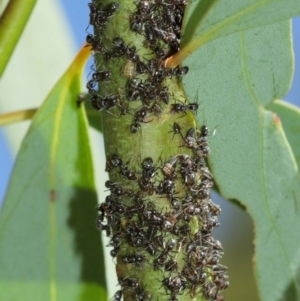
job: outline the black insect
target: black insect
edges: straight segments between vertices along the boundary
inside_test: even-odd
[[[139,60],[136,63],[136,70],[137,74],[143,74],[147,72],[147,68],[146,64]]]
[[[136,180],[137,178],[134,172],[135,171],[133,171],[130,169],[124,164],[121,167],[121,174],[127,178],[129,180]]]
[[[158,235],[154,237],[153,241],[152,241],[154,245],[156,248],[157,249],[161,249],[165,248],[165,243],[164,236],[162,235]],[[156,226],[155,224],[154,226]]]
[[[145,232],[138,223],[135,222],[131,224],[129,222],[126,227],[126,231],[129,235],[130,241],[135,247],[144,247],[146,244],[147,239],[146,238],[146,234]]]
[[[175,19],[174,12],[175,7],[170,5],[171,6],[167,6],[163,11],[163,16],[167,23],[171,25],[173,25],[175,23]]]
[[[222,251],[223,249],[222,245],[219,241],[215,239],[211,236],[208,236],[205,240],[205,242],[204,240],[205,245],[211,246],[214,250],[217,250]]]
[[[92,48],[92,49],[95,53],[99,53],[101,52],[105,53],[106,51],[106,49],[102,43],[102,41],[94,36],[90,34],[89,33],[86,37],[86,41]]]
[[[174,122],[172,126],[170,127],[172,127],[172,131],[168,131],[174,133],[172,139],[172,141],[174,137],[177,133],[178,134],[184,139],[182,134],[180,125],[176,122]]]
[[[154,209],[150,210],[145,210],[143,213],[144,218],[151,226],[155,226],[160,227],[162,224],[164,220],[163,216],[156,210]]]
[[[104,81],[110,78],[112,73],[110,72],[112,71],[104,70],[102,71],[100,71],[93,73],[92,78],[93,80],[98,82],[100,81]]]
[[[151,256],[155,256],[156,252],[156,250],[155,246],[151,243],[147,243],[146,247],[145,245],[145,249]]]
[[[167,254],[163,252],[163,253],[160,254],[153,262],[153,266],[154,270],[157,270],[164,265],[168,258],[168,254]]]
[[[162,182],[156,187],[156,193],[159,194],[165,194],[170,198],[172,198],[175,188],[175,182],[169,179],[167,179]]]
[[[101,82],[106,80],[110,78],[111,74],[111,71],[104,70],[102,71],[101,71],[93,73],[92,78],[92,79],[88,81],[86,86],[88,90],[89,94],[93,95],[97,92],[96,91],[95,89],[97,85],[98,87],[98,82]]]
[[[151,157],[147,157],[145,158],[144,158],[141,164],[142,168],[142,173],[143,177],[152,178],[155,176],[157,168],[155,164],[154,163],[153,159]]]
[[[138,283],[137,279],[133,278],[119,278],[119,283],[122,288],[128,288],[130,290],[135,290],[139,287],[139,283]]]
[[[198,173],[193,171],[192,167],[190,166],[186,166],[182,165],[180,169],[181,175],[182,175],[183,183],[188,186],[196,185],[200,181],[198,175]],[[202,184],[201,182],[200,186]]]
[[[148,107],[144,106],[142,108],[135,112],[134,116],[135,118],[135,122],[141,123],[139,122],[144,122],[144,121],[147,116],[149,109]]]
[[[131,46],[133,47],[128,47],[126,52],[127,54],[128,59],[135,63],[139,61],[139,57],[137,53],[136,48],[135,46]]]
[[[121,115],[123,115],[124,116],[130,113],[129,104],[128,102],[124,101],[123,101],[118,105]]]
[[[207,137],[209,135],[209,131],[208,127],[204,125],[204,126],[201,127],[201,137]]]
[[[110,158],[106,163],[106,167],[105,171],[109,172],[113,167],[119,167],[123,165],[123,161],[121,159],[117,154],[113,154]]]
[[[201,246],[201,242],[197,240],[195,241],[190,241],[186,246],[186,252],[189,253],[190,253],[198,247],[196,246]]]
[[[139,127],[141,126],[140,123],[143,122],[147,123],[146,118],[149,111],[149,108],[145,106],[143,106],[140,110],[136,111],[134,115],[134,121],[132,125],[131,123],[130,130],[132,133],[136,133]]]
[[[204,295],[206,299],[211,300],[216,300],[219,290],[219,288],[213,283],[209,282],[205,282],[202,286],[203,295]]]
[[[125,256],[122,257],[122,261],[127,264],[132,264],[141,265],[145,260],[145,256],[141,254],[137,253],[137,254]]]
[[[111,301],[121,301],[123,293],[122,290],[118,290],[110,300]]]
[[[148,296],[144,290],[140,288],[138,288],[136,294],[136,301],[147,301],[145,300],[149,297]]]
[[[174,226],[177,222],[176,216],[171,213],[166,213],[164,217],[164,221],[161,227],[164,231],[171,231]],[[171,199],[171,197],[168,198]]]
[[[138,129],[141,127],[140,123],[136,122],[134,122],[134,123],[130,125],[130,129],[131,133],[137,133]]]
[[[106,225],[102,224],[98,219],[97,221],[97,226],[98,230],[105,231],[106,231],[106,236],[109,237],[111,236],[112,230],[111,226],[108,224]]]
[[[173,277],[165,278],[163,281],[163,285],[174,294],[178,294],[178,293],[186,288],[187,281],[186,281],[185,277],[181,276],[174,276],[176,277],[171,278]]]
[[[123,39],[119,37],[115,37],[117,38],[114,38],[113,43],[114,49],[113,47],[112,54],[110,54],[114,57],[120,57],[126,54],[127,52],[128,47],[127,46],[123,40]]]
[[[130,218],[134,215],[133,214],[141,212],[145,209],[145,204],[143,203],[139,203],[137,204],[126,208],[126,210],[125,215]]]
[[[203,223],[202,228],[202,232],[205,233],[211,233],[213,229],[219,226],[218,218],[215,216],[211,216],[213,217],[210,217]]]
[[[172,69],[172,74],[175,75],[182,77],[183,76],[187,74],[189,70],[189,67],[188,66],[184,66],[184,67],[179,68],[181,67],[179,67]]]
[[[166,87],[164,87],[159,91],[158,95],[160,99],[161,100],[166,104],[168,105],[169,103],[169,96],[168,87],[164,86]]]
[[[97,10],[96,16],[95,19],[95,23],[94,25],[99,27],[103,26],[102,27],[106,24],[108,20],[112,15],[119,7],[119,3],[115,2],[109,4],[103,9],[101,9]]]
[[[111,193],[116,196],[118,196],[116,197],[122,196],[127,194],[127,190],[126,190],[122,187],[113,182],[108,180],[108,181],[105,182],[105,186],[110,189]]]
[[[149,112],[159,116],[160,115],[163,113],[163,109],[159,104],[155,103],[149,108]]]
[[[191,149],[196,149],[197,147],[197,139],[196,132],[195,128],[190,128],[187,132],[185,138],[184,137],[185,145],[185,146]]]
[[[184,12],[184,7],[186,6],[177,6],[174,11],[174,13],[175,23],[180,26],[181,26],[182,21]]]
[[[153,76],[155,75],[155,73],[159,66],[160,62],[161,61],[156,59],[152,59],[148,61],[147,68],[149,72],[150,75]]]
[[[149,294],[147,294],[147,292],[143,289],[140,287],[138,289],[137,287],[136,294],[136,301],[146,301],[144,300],[149,299]]]
[[[177,271],[178,267],[178,264],[176,260],[175,259],[172,259],[168,260],[165,264],[165,269],[168,273],[169,272]]]
[[[140,33],[142,32],[144,27],[142,19],[143,18],[139,15],[133,14],[129,16],[130,24],[130,29],[135,32]]]
[[[189,110],[195,113],[197,111],[198,107],[198,103],[192,103],[186,104],[180,103],[176,103],[171,105],[171,112],[174,113],[185,113]]]
[[[154,47],[153,52],[154,50],[154,52],[158,57],[162,59],[165,58],[166,54],[164,50],[162,48],[158,47]]]
[[[138,4],[137,6],[138,10],[138,14],[142,15],[143,16],[147,15],[147,14],[151,13],[152,9],[152,3],[150,1],[146,0],[141,0]]]
[[[119,251],[120,247],[116,247],[110,251],[110,255],[114,258],[116,257]]]
[[[109,95],[104,97],[97,95],[93,95],[93,96],[91,99],[91,104],[94,109],[98,111],[106,110],[106,111],[118,105],[120,101],[120,99],[119,95]]]
[[[153,26],[149,23],[147,23],[144,27],[145,34],[146,40],[149,44],[150,48],[155,48],[157,40],[156,35],[156,33]]]
[[[228,275],[227,275],[224,273],[219,273],[221,274],[214,275],[213,280],[214,284],[220,289],[218,290],[224,290],[228,288],[229,287],[229,283],[228,279],[229,279]]]
[[[158,69],[158,71],[157,69],[153,75],[152,81],[156,84],[161,84],[168,75],[169,74],[165,71],[167,70],[162,69]]]
[[[102,50],[103,58],[107,61],[109,61],[112,57],[112,52],[105,50],[103,52]]]
[[[120,6],[119,3],[115,2],[111,2],[113,3],[108,4],[105,9],[107,15],[111,16],[119,7]]]
[[[172,208],[175,210],[179,210],[180,206],[180,204],[179,200],[173,197],[171,197],[169,198]]]
[[[88,89],[88,93],[91,95],[93,95],[97,93],[96,88],[98,91],[98,85],[97,81],[96,81],[92,79],[87,82],[86,87]],[[95,98],[91,98],[92,105],[94,109],[98,110],[99,109],[95,109],[97,108],[93,106],[93,100],[97,100],[97,96],[93,97]]]
[[[163,32],[163,36],[162,38],[172,47],[176,50],[178,51],[179,49],[179,42],[180,42],[177,37],[173,32]]]
[[[166,247],[161,253],[154,261],[154,270],[158,270],[157,269],[165,264],[168,258],[168,255],[170,251],[174,249],[177,243],[178,242],[174,239],[170,239],[168,242]]]
[[[207,137],[208,137],[209,133],[209,130],[207,126],[202,126],[201,128],[199,137],[197,139],[197,147],[194,152],[195,152],[196,156],[205,158],[206,157],[207,157],[210,152],[210,149]]]
[[[147,106],[149,106],[151,104],[151,100],[157,98],[157,87],[151,83],[143,84],[145,83],[140,83],[138,86],[138,88],[140,91],[143,104],[144,104]]]
[[[186,105],[187,107],[186,111],[187,110],[189,110],[195,113],[196,112],[197,112],[199,106],[198,103],[190,103]]]
[[[152,241],[156,234],[157,234],[158,228],[157,226],[152,226],[148,228],[147,233],[147,239],[150,241]]]
[[[111,239],[109,243],[109,245],[114,247],[116,248],[120,246],[121,242],[121,233],[116,233]]]
[[[93,3],[88,3],[89,9],[90,9],[90,13],[89,15],[90,19],[89,24],[91,25],[95,25],[97,14],[97,9]]]
[[[131,79],[128,83],[126,87],[126,95],[129,101],[133,101],[137,100],[140,96],[139,81],[136,79]]]

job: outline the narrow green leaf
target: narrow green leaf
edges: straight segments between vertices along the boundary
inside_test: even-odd
[[[27,22],[29,18],[37,0],[10,0],[4,12],[1,16],[0,21],[0,77],[1,77],[10,58]]]
[[[106,300],[106,288],[101,238],[95,226],[97,198],[94,185],[92,162],[84,108],[78,108],[76,101],[80,90],[80,75],[84,61],[89,54],[89,49],[83,48],[82,52],[52,90],[46,100],[33,119],[32,124],[21,146],[10,182],[0,217],[0,300],[56,300]]]
[[[284,101],[277,100],[267,106],[267,110],[268,109],[274,112],[278,115],[281,120],[284,131],[287,137],[289,143],[291,147],[299,169],[300,171],[300,110],[299,108]]]
[[[207,124],[211,130],[216,129],[216,134],[210,138],[211,151],[210,166],[221,194],[227,199],[239,200],[247,209],[254,221],[256,234],[256,267],[257,281],[262,301],[281,301],[300,300],[300,264],[299,255],[300,245],[298,229],[300,228],[300,187],[299,172],[295,159],[276,115],[266,110],[265,106],[273,100],[286,94],[292,74],[292,57],[289,22],[284,22],[249,30],[216,40],[200,48],[184,63],[190,66],[190,73],[183,80],[190,100],[194,100],[198,92],[199,103],[198,122]]]
[[[199,0],[197,1],[190,1],[187,14],[184,19],[181,46],[181,50],[172,59],[174,66],[179,64],[188,56],[201,46],[212,40],[244,30],[258,27],[279,22],[300,15],[300,0],[290,0],[286,1],[278,0],[213,0],[209,1],[205,0]]]

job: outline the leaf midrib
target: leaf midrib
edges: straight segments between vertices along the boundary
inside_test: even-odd
[[[55,261],[56,257],[55,253],[56,249],[56,214],[55,201],[50,201],[50,191],[56,191],[55,187],[56,185],[55,172],[57,161],[57,157],[59,144],[60,130],[63,119],[62,118],[67,98],[68,90],[70,86],[70,80],[71,79],[67,78],[64,84],[59,96],[60,98],[57,103],[58,104],[54,120],[53,119],[54,125],[53,133],[50,148],[49,175],[49,214],[50,218],[49,241],[49,273],[50,281],[49,285],[50,295],[50,301],[57,301],[57,289],[55,275],[56,270],[55,267],[56,262]]]

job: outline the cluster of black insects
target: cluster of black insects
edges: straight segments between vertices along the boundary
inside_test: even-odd
[[[193,298],[199,294],[212,301],[224,299],[218,293],[228,287],[227,268],[218,263],[224,252],[220,243],[211,236],[213,229],[219,225],[217,218],[221,211],[220,207],[212,202],[210,192],[213,185],[213,177],[206,165],[205,160],[209,153],[208,136],[208,129],[205,125],[201,129],[191,128],[184,132],[176,121],[172,126],[172,135],[180,135],[183,147],[187,148],[189,154],[179,153],[167,159],[156,162],[150,156],[139,160],[138,169],[131,167],[130,160],[126,161],[120,154],[113,154],[107,159],[106,171],[118,176],[122,183],[127,182],[131,189],[118,182],[107,181],[106,186],[110,192],[105,201],[98,206],[97,228],[110,236],[111,256],[126,265],[137,275],[144,265],[152,265],[154,271],[163,273],[164,277],[158,280],[165,289],[169,301],[177,301],[180,295],[188,294]],[[91,98],[91,106],[98,111],[106,111],[114,116],[110,109],[118,108],[121,116],[129,114],[134,117],[128,130],[132,133],[136,133],[143,123],[151,122],[153,116],[158,116],[167,111],[172,114],[189,111],[196,112],[199,104],[175,101],[166,84],[169,78],[179,80],[190,71],[188,67],[164,68],[163,61],[179,50],[182,19],[187,0],[142,0],[134,2],[135,10],[129,11],[128,22],[128,29],[143,38],[143,47],[150,51],[142,56],[134,44],[127,43],[119,36],[115,36],[109,41],[104,36],[105,30],[112,17],[120,8],[120,4],[115,1],[104,6],[89,3],[90,13],[90,25],[94,26],[94,35],[88,34],[86,40],[91,46],[96,58],[100,59],[103,70],[95,70],[87,84],[87,88]],[[127,277],[119,277],[120,288],[111,301],[120,301],[124,293],[129,294],[138,301],[158,300],[148,286],[132,275]],[[122,73],[125,83],[121,86],[117,84],[111,71],[104,67],[112,61],[123,64]],[[115,92],[103,96],[102,85],[107,86],[111,82]],[[159,203],[160,199],[165,201],[167,206],[156,206],[152,199]],[[199,226],[199,232],[192,231],[196,222]]]
[[[113,82],[111,71],[107,70],[95,71],[87,84],[87,88],[91,98],[91,104],[94,109],[98,111],[106,111],[110,113],[110,108],[118,108],[121,115],[125,115],[129,114],[133,115],[133,121],[130,127],[131,133],[136,133],[143,123],[151,121],[151,116],[155,115],[158,116],[162,114],[165,106],[169,105],[170,99],[170,94],[167,86],[163,85],[164,79],[175,77],[180,78],[189,72],[189,67],[163,68],[162,63],[165,58],[179,50],[180,36],[180,31],[183,14],[187,1],[185,0],[159,0],[153,1],[143,0],[136,3],[136,11],[131,13],[129,17],[129,29],[137,34],[145,36],[144,46],[149,49],[152,59],[147,59],[138,55],[138,51],[135,46],[131,46],[125,43],[121,37],[117,36],[112,39],[110,49],[103,45],[102,37],[107,23],[115,11],[119,8],[119,4],[115,2],[109,4],[105,7],[96,7],[93,3],[89,3],[90,11],[90,25],[94,26],[95,35],[88,34],[86,40],[91,46],[95,54],[102,56],[104,62],[116,58],[124,58],[123,75],[127,80],[126,84],[117,94],[113,93],[105,96],[101,96],[101,83],[110,81]],[[168,110],[174,113],[184,112],[188,110],[196,111],[198,107],[196,103],[191,105],[180,102],[171,105]],[[141,106],[133,111],[130,107],[132,103],[140,100]]]
[[[165,271],[166,278],[160,280],[170,296],[169,301],[177,301],[177,294],[183,294],[186,289],[192,298],[201,293],[209,300],[223,300],[219,292],[227,288],[229,284],[226,267],[220,264],[219,261],[223,254],[222,244],[211,236],[213,229],[219,225],[217,218],[221,211],[220,207],[212,202],[210,195],[210,190],[213,185],[213,177],[206,165],[205,160],[210,151],[208,140],[208,129],[205,125],[201,129],[189,128],[184,135],[180,126],[176,121],[171,132],[182,137],[182,146],[192,150],[192,156],[183,153],[175,155],[159,165],[154,162],[152,158],[147,157],[140,161],[140,170],[134,170],[117,154],[111,155],[106,164],[106,171],[114,171],[125,179],[134,183],[135,189],[128,189],[114,182],[107,181],[106,186],[110,191],[110,195],[106,197],[106,201],[98,206],[99,214],[97,222],[98,229],[105,231],[107,236],[111,237],[109,246],[114,247],[111,251],[111,256],[116,257],[124,241],[136,250],[134,253],[118,256],[123,263],[140,268],[147,262],[152,264],[154,270]],[[113,301],[120,300],[124,289],[135,293],[137,301],[151,300],[151,293],[135,278],[130,277],[118,280],[122,289],[115,294]],[[158,210],[148,197],[154,195],[168,199],[171,210]],[[190,224],[192,220],[197,221],[201,229],[197,233],[192,233]],[[185,254],[183,258],[176,260],[177,256],[180,251]],[[176,190],[176,185],[182,185],[181,192]]]

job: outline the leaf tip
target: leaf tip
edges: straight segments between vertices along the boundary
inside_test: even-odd
[[[72,65],[76,66],[76,69],[83,69],[83,68],[91,54],[91,47],[89,44],[85,43],[81,48],[77,55],[76,56],[74,60]]]

